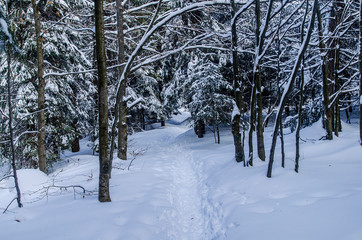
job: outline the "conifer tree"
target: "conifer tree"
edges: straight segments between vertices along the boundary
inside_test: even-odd
[[[187,107],[191,113],[191,117],[194,122],[194,125],[200,122],[204,123],[209,122],[215,123],[217,127],[222,123],[229,123],[231,118],[231,113],[233,105],[233,101],[231,95],[233,89],[230,83],[224,79],[220,72],[220,67],[206,57],[200,59],[196,57],[189,63],[188,74],[188,78],[184,85],[186,97],[189,101]]]

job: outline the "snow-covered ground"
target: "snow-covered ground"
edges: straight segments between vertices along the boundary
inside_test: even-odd
[[[57,167],[55,171],[47,176],[36,170],[19,170],[19,175],[24,207],[19,210],[14,202],[6,213],[0,215],[0,240],[25,239],[61,239],[88,240],[92,239],[113,240],[153,239],[190,240],[233,239],[258,240],[270,239],[287,240],[362,240],[362,149],[358,142],[358,126],[344,124],[341,136],[333,141],[318,141],[325,134],[319,123],[302,131],[300,174],[294,173],[295,134],[286,135],[286,169],[280,168],[280,148],[277,149],[272,179],[266,178],[267,163],[255,159],[255,167],[244,167],[233,160],[233,143],[230,129],[224,129],[221,133],[221,145],[215,144],[213,134],[209,131],[202,140],[198,138],[184,120],[189,116],[186,112],[168,121],[166,126],[136,134],[130,137],[130,155],[128,161],[116,160],[111,181],[111,203],[99,203],[96,194],[98,183],[98,157],[93,155],[87,144],[86,139],[82,141],[81,151],[77,154],[66,152],[64,162]],[[0,210],[4,210],[15,195],[11,178],[0,182]],[[270,147],[271,127],[265,130],[266,147]],[[82,185],[87,191],[85,195],[80,188],[58,188],[70,185]]]

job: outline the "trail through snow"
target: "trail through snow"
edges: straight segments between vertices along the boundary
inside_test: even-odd
[[[157,163],[153,162],[152,165],[156,171],[160,172],[159,176],[163,175],[164,184],[169,183],[167,189],[170,208],[163,211],[162,216],[163,221],[167,222],[170,227],[166,230],[168,239],[183,240],[195,239],[196,240],[222,239],[220,228],[221,228],[222,214],[214,215],[215,211],[219,212],[212,203],[210,203],[208,194],[209,192],[208,187],[205,182],[205,174],[203,170],[201,162],[195,161],[194,156],[194,152],[188,147],[187,142],[181,142],[175,140],[190,128],[180,125],[171,125],[164,129],[162,133],[164,137],[159,139],[155,142],[150,143],[158,158]]]
[[[169,235],[170,239],[213,239],[216,237],[221,238],[218,226],[220,226],[222,220],[220,216],[214,216],[215,208],[209,201],[208,193],[209,193],[207,185],[205,183],[204,174],[201,166],[194,160],[192,151],[179,144],[174,144],[170,149],[176,156],[173,160],[172,172],[173,176],[173,181],[172,188],[170,192],[170,200],[172,207],[171,216],[170,220],[175,219],[173,223],[173,228]]]
[[[203,227],[204,217],[202,214],[201,203],[204,197],[199,190],[199,186],[198,184],[199,180],[194,167],[191,166],[192,162],[192,158],[191,154],[186,154],[181,146],[174,145],[170,150],[175,153],[175,157],[173,160],[173,165],[171,170],[173,175],[172,185],[169,198],[172,206],[171,216],[170,220],[175,219],[173,223],[173,228],[170,233],[169,237],[175,239],[178,237],[181,239],[187,239],[188,236],[194,239],[201,239],[204,231]]]

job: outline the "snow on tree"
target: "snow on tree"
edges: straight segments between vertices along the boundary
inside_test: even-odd
[[[14,129],[13,118],[14,114],[13,99],[13,90],[12,81],[11,66],[12,56],[14,52],[16,52],[15,48],[12,34],[10,32],[8,24],[5,13],[0,4],[0,53],[4,50],[7,54],[7,65],[6,63],[7,71],[7,92],[6,92],[8,115],[4,114],[4,112],[0,112],[5,116],[8,128],[8,133],[6,137],[8,141],[5,141],[9,147],[10,151],[7,157],[11,160],[12,176],[14,180],[15,187],[17,195],[13,200],[13,202],[16,198],[19,209],[23,206],[21,199],[21,193],[19,185],[17,173],[16,158],[16,142],[14,134]],[[8,4],[7,9],[7,13],[10,14],[10,8]],[[6,146],[5,151],[7,152]],[[2,118],[0,115],[0,119]]]
[[[42,28],[41,34],[43,43],[45,76],[47,83],[45,87],[45,109],[47,156],[48,163],[58,160],[60,151],[71,146],[73,140],[90,132],[90,121],[89,114],[94,110],[94,100],[92,96],[95,91],[92,74],[88,73],[75,75],[56,76],[60,73],[82,71],[90,68],[93,64],[90,57],[94,51],[89,51],[89,41],[93,36],[77,30],[84,23],[84,19],[78,16],[80,12],[90,8],[93,4],[89,1],[84,0],[69,3],[56,1],[40,2],[39,5]],[[37,123],[36,116],[37,88],[35,66],[35,34],[33,26],[32,9],[29,1],[22,1],[22,8],[19,8],[19,3],[14,1],[12,6],[17,9],[10,16],[14,25],[14,37],[18,43],[18,47],[24,57],[15,59],[13,65],[14,82],[17,86],[17,111],[15,115],[15,121],[20,126],[19,133],[24,131],[35,132]],[[35,133],[23,134],[20,139],[22,148],[18,153],[21,165],[29,167],[37,166],[35,150],[36,150]],[[0,73],[5,75],[5,65],[0,65]]]
[[[7,41],[11,44],[13,44],[13,38],[9,31],[9,26],[7,20],[6,15],[2,8],[2,6],[0,6],[0,50],[3,50],[5,47],[5,41]]]
[[[191,117],[195,126],[200,123],[204,123],[208,124],[212,123],[218,126],[222,123],[230,123],[233,105],[233,101],[231,96],[232,86],[229,82],[225,80],[220,72],[220,66],[209,58],[209,56],[204,56],[200,53],[201,57],[195,56],[189,64],[187,74],[188,78],[184,84],[184,92],[187,103],[187,107],[191,113]]]

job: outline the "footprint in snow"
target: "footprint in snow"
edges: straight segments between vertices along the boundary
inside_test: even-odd
[[[312,198],[308,199],[304,199],[298,200],[291,204],[291,205],[296,206],[308,206],[314,204],[316,202],[317,202],[318,199]]]
[[[257,207],[252,207],[248,209],[249,212],[258,213],[264,214],[273,212],[276,210],[272,207],[268,206],[255,206]]]

